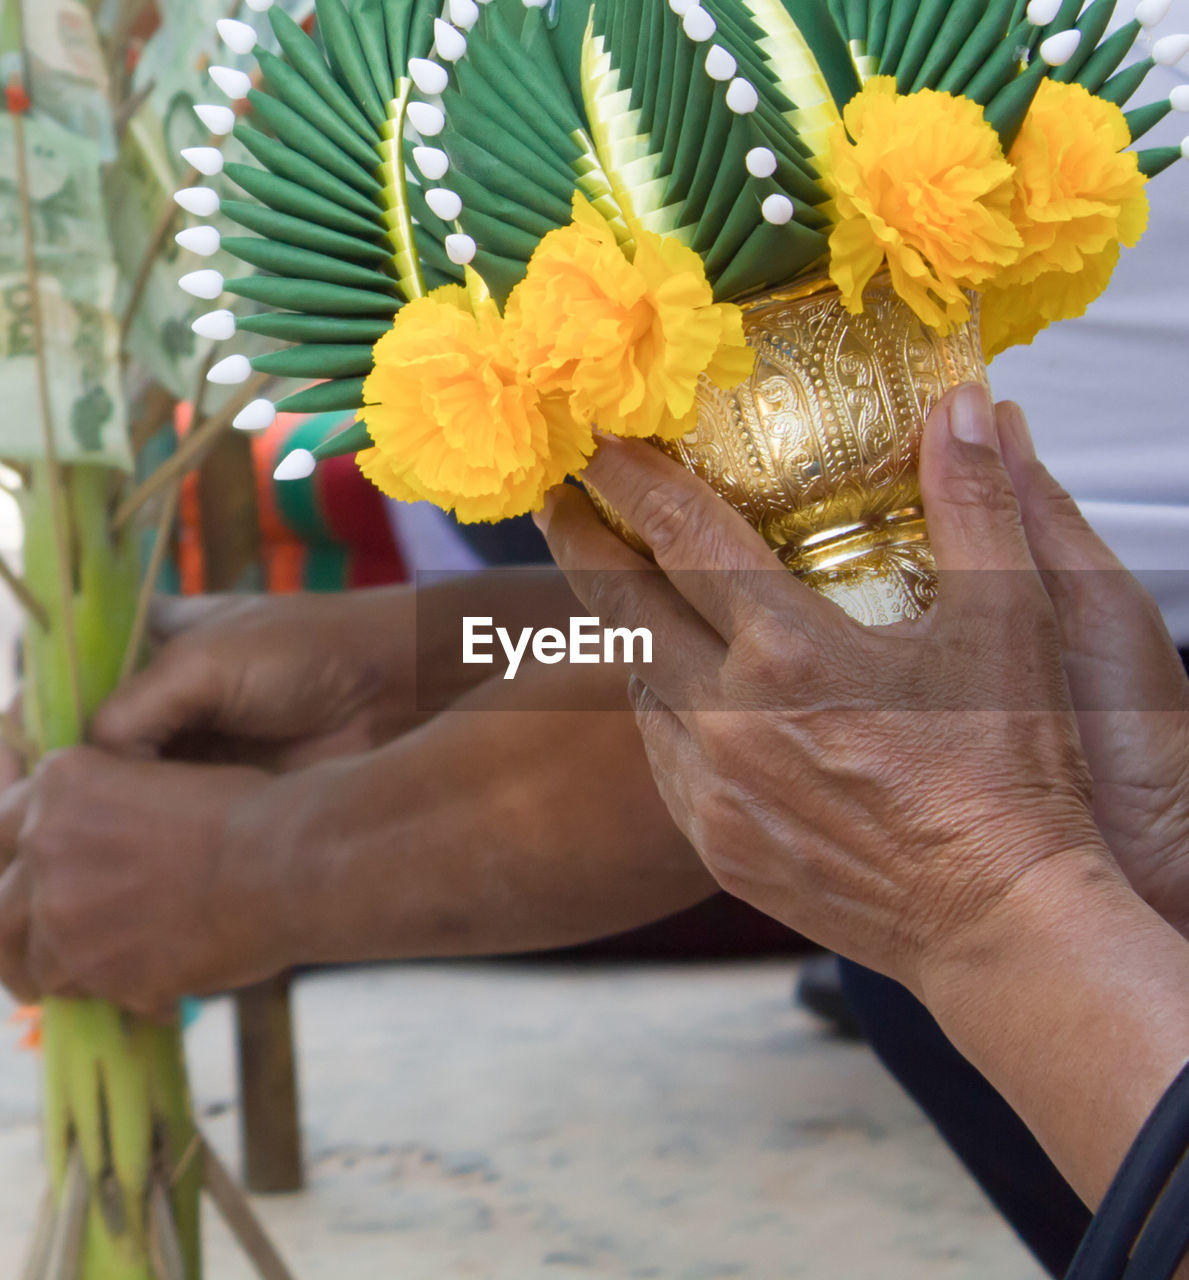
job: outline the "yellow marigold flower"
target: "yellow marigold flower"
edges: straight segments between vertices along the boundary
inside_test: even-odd
[[[676,240],[641,231],[637,233],[634,260],[627,259],[608,224],[581,196],[575,197],[574,222],[545,236],[532,259],[525,279],[514,291],[507,306],[508,340],[516,346],[524,373],[543,391],[568,394],[575,415],[614,435],[677,438],[695,425],[697,381],[704,372],[720,387],[734,387],[754,370],[755,354],[745,343],[740,309],[716,303],[700,257]]]
[[[1132,139],[1122,110],[1079,85],[1045,80],[1008,158],[1015,167],[1013,217],[1025,246],[1018,260],[988,289],[984,301],[984,347],[989,358],[1012,345],[1029,343],[1050,323],[1078,316],[1106,289],[1119,256],[1119,245],[1135,246],[1146,229],[1149,211],[1145,180],[1135,154],[1126,150]]]
[[[836,128],[823,163],[823,181],[835,201],[837,222],[830,238],[830,273],[851,313],[863,311],[862,291],[886,262],[896,291],[925,323],[945,332],[970,318],[969,302],[962,290],[980,287],[1016,260],[1022,239],[1010,219],[1013,171],[1003,155],[998,137],[976,102],[930,90],[900,96],[891,77],[874,77],[850,103],[844,113],[845,130]]]
[[[495,521],[539,508],[545,491],[585,465],[594,448],[590,427],[575,420],[562,396],[544,396],[520,371],[496,305],[490,302],[473,313],[465,288],[449,286],[405,306],[375,348],[375,366],[364,387],[365,409],[358,415],[367,422],[375,447],[357,456],[362,472],[389,496],[405,501],[429,500],[466,522]]]

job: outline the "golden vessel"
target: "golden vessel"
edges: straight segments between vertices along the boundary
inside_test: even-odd
[[[697,429],[680,441],[656,444],[704,479],[760,531],[788,569],[867,625],[884,625],[921,616],[935,599],[937,580],[922,508],[917,469],[921,433],[929,413],[949,389],[966,382],[988,383],[979,334],[977,296],[971,322],[943,337],[924,325],[884,280],[866,292],[864,314],[850,315],[830,282],[817,281],[762,296],[745,306],[745,331],[759,354],[753,379],[728,393],[703,382]],[[595,493],[604,516],[628,541],[638,542]]]

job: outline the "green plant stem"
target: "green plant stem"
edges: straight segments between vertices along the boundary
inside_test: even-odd
[[[194,1137],[179,1027],[149,1025],[101,1002],[51,1001],[44,1010],[46,1085],[45,1121],[51,1176],[57,1196],[62,1196],[73,1151],[83,1158],[90,1189],[81,1280],[153,1280],[148,1233],[148,1208],[154,1183],[168,1187],[188,1280],[199,1278],[198,1199],[202,1171],[194,1161],[180,1177],[173,1177]],[[28,629],[26,711],[31,735],[41,753],[74,745],[80,739],[66,672],[69,656],[59,614],[66,607],[73,612],[80,658],[80,687],[84,716],[89,716],[115,686],[132,629],[140,577],[134,537],[109,533],[113,472],[104,468],[77,466],[57,470],[62,492],[51,491],[51,470],[37,462],[24,498],[27,574],[31,590],[48,602],[49,627]],[[69,600],[54,590],[56,567],[53,501],[61,501],[70,515],[72,555]]]

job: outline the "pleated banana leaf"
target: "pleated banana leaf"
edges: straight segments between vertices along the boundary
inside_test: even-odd
[[[1066,0],[1046,26],[1029,21],[1027,0],[705,0],[677,14],[667,0],[550,0],[541,8],[514,0],[317,0],[314,38],[275,5],[268,16],[281,54],[259,53],[260,75],[235,134],[258,164],[227,164],[225,172],[250,198],[225,200],[222,211],[256,237],[226,237],[222,246],[262,273],[228,281],[227,289],[273,310],[243,319],[242,329],[296,344],[293,352],[254,358],[255,370],[326,383],[280,402],[283,409],[358,407],[367,349],[402,306],[444,283],[463,283],[506,301],[544,235],[570,221],[575,191],[594,203],[629,253],[635,236],[647,231],[676,237],[700,253],[717,298],[728,301],[824,268],[832,217],[817,162],[865,78],[892,75],[903,93],[929,89],[966,95],[982,105],[1009,148],[1046,76],[1074,82],[1125,107],[1155,63],[1150,59],[1120,71],[1142,29],[1133,22],[1107,37],[1116,0]],[[1128,113],[1134,139],[1148,132],[1169,109],[1164,102]],[[1176,156],[1170,148],[1141,153],[1141,168],[1156,173]]]

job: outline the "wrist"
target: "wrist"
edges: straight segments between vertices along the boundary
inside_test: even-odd
[[[980,1071],[1022,1118],[1088,1205],[1097,1204],[1147,1115],[1189,1053],[1189,1009],[1183,997],[1189,977],[1189,946],[1134,892],[1100,849],[1085,849],[1040,866],[962,939],[933,954],[921,970],[920,996],[954,1046]]]
[[[1010,970],[1041,963],[1046,953],[1062,949],[1073,938],[1091,935],[1132,903],[1140,905],[1103,844],[1089,844],[1044,858],[1017,877],[995,902],[956,932],[941,934],[922,956],[918,969],[918,995],[939,1019],[951,1011],[955,1017],[983,991],[1003,982]]]
[[[262,802],[244,815],[237,843],[240,849],[254,849],[259,865],[258,879],[270,917],[264,930],[266,945],[278,971],[304,965],[362,963],[395,957],[394,937],[401,934],[400,906],[413,890],[393,877],[393,854],[414,841],[409,814],[417,809],[415,787],[403,802],[399,763],[407,757],[404,746],[414,735],[369,753],[327,760],[297,772],[278,777]]]
[[[225,816],[214,878],[217,888],[213,894],[215,913],[213,933],[222,935],[228,956],[239,953],[252,973],[246,980],[262,979],[312,959],[310,931],[318,916],[309,905],[307,860],[300,851],[304,804],[301,790],[292,785],[315,771],[276,776],[245,768],[235,770],[238,793]]]

